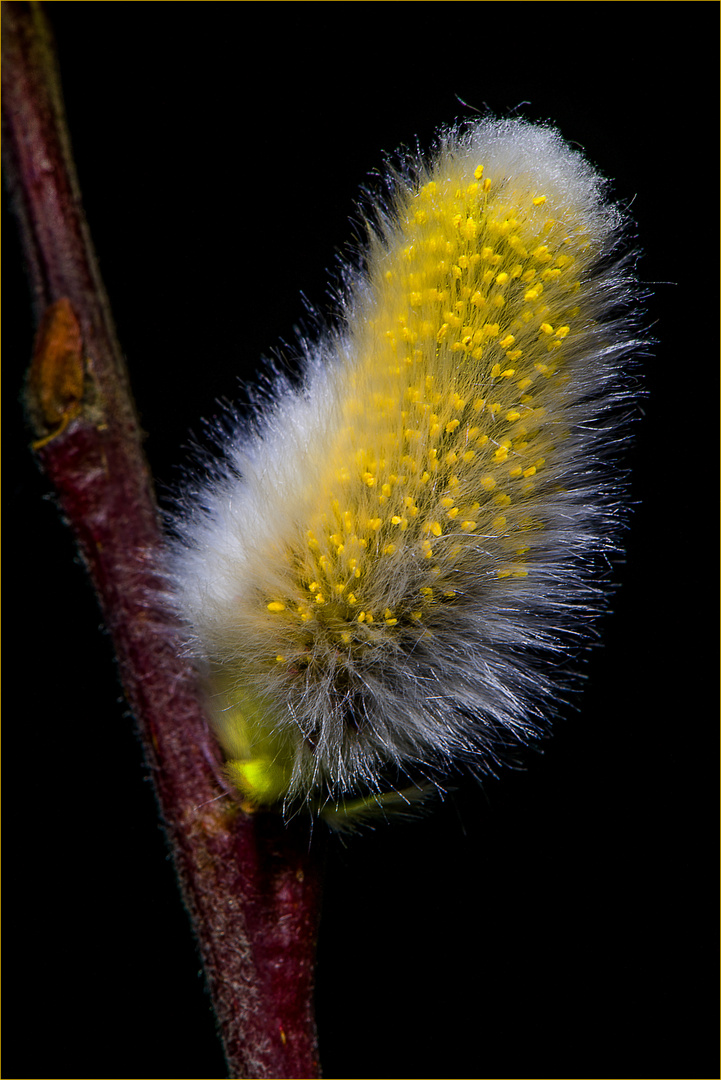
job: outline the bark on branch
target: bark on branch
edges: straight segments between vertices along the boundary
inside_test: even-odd
[[[7,179],[18,218],[34,296],[38,333],[28,385],[28,408],[36,433],[35,452],[77,540],[113,640],[126,696],[137,720],[186,905],[192,919],[223,1038],[231,1077],[315,1077],[319,1075],[312,999],[315,946],[320,898],[321,852],[317,841],[309,851],[307,827],[285,826],[276,814],[247,815],[218,782],[220,755],[204,715],[192,667],[182,655],[179,631],[163,605],[162,579],[155,569],[162,540],[153,491],[123,360],[84,216],[65,123],[58,71],[47,21],[39,3],[3,3],[3,151]]]

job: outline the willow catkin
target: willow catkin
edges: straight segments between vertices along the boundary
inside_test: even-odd
[[[339,327],[302,344],[304,378],[299,389],[278,374],[273,399],[259,406],[252,422],[235,420],[221,431],[219,455],[204,458],[173,518],[172,585],[208,689],[209,706],[233,781],[251,805],[304,800],[311,805],[441,779],[460,762],[482,772],[541,732],[567,680],[568,669],[606,601],[606,557],[617,549],[625,486],[616,467],[636,337],[636,285],[618,249],[625,222],[596,171],[550,127],[518,120],[485,120],[442,133],[432,160],[407,164],[371,228],[362,271],[349,272]]]

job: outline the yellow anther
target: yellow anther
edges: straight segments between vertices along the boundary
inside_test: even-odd
[[[502,348],[507,349],[515,342],[515,338],[512,334],[508,334],[498,343]]]
[[[527,250],[524,246],[519,237],[515,235],[512,235],[508,237],[507,241],[510,247],[522,258],[526,258],[528,254]]]
[[[466,532],[469,532],[475,529],[476,525],[476,522],[471,520],[466,520],[461,523],[461,529]]]
[[[483,175],[484,167],[482,164],[479,164],[474,171],[474,178],[479,181]]]
[[[460,421],[457,419],[455,419],[446,424],[445,429],[446,433],[451,433],[455,431],[460,425]]]
[[[557,338],[562,339],[566,337],[570,331],[570,326],[562,326],[556,330],[555,335]]]
[[[535,206],[539,206],[546,202],[548,196],[544,195],[540,195],[533,198],[532,202]]]
[[[285,610],[285,606],[282,602],[274,601],[267,604],[267,610],[274,612],[279,612]]]
[[[540,325],[540,329],[545,335],[550,335],[554,333],[553,327],[549,323],[545,322]]]
[[[434,536],[438,537],[442,535],[442,528],[441,524],[437,521],[432,521],[429,526],[429,530]]]

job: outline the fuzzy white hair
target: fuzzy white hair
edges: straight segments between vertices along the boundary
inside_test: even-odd
[[[442,133],[432,161],[406,163],[391,179],[392,194],[370,228],[363,269],[348,272],[339,327],[300,343],[304,378],[298,388],[280,374],[250,420],[235,417],[218,431],[218,446],[191,475],[172,520],[171,580],[192,648],[209,687],[210,710],[237,785],[252,804],[301,799],[314,803],[441,776],[462,761],[483,772],[543,731],[609,593],[608,556],[617,551],[626,483],[617,463],[630,397],[629,369],[638,346],[637,287],[619,246],[627,224],[595,169],[549,126],[492,118]]]

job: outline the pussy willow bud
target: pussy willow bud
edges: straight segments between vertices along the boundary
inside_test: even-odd
[[[637,295],[627,264],[616,255],[624,216],[606,197],[604,180],[555,130],[520,120],[486,120],[442,134],[433,160],[407,164],[370,231],[363,271],[350,272],[338,329],[303,343],[304,377],[300,390],[278,375],[274,400],[259,406],[253,424],[237,420],[222,431],[220,456],[204,460],[174,520],[173,587],[208,687],[209,706],[234,784],[254,806],[303,799],[311,805],[441,777],[463,761],[482,772],[541,732],[564,687],[570,654],[575,655],[608,597],[603,570],[617,545],[624,485],[615,465],[627,398],[629,356],[638,344],[630,306]]]

